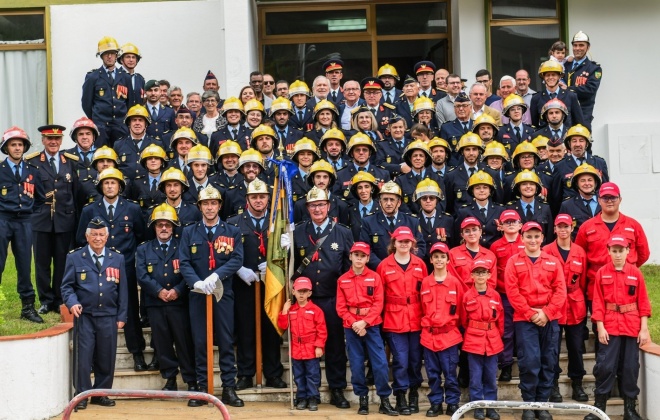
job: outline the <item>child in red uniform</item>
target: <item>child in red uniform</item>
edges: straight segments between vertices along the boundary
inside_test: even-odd
[[[423,260],[415,255],[413,249],[417,248],[415,237],[410,227],[400,226],[392,234],[388,251],[390,255],[381,261],[377,268],[377,272],[383,281],[385,296],[383,330],[393,356],[392,369],[393,383],[392,387],[399,403],[402,394],[405,403],[405,393],[410,388],[409,397],[411,402],[407,411],[402,404],[397,404],[400,414],[419,412],[418,401],[418,389],[424,379],[421,374],[422,360],[422,349],[420,344],[421,318],[420,292],[423,279],[427,276],[427,268]]]
[[[557,239],[553,242],[543,247],[543,251],[557,258],[562,265],[567,289],[567,299],[561,316],[559,320],[560,330],[558,346],[560,352],[562,331],[565,335],[568,353],[568,375],[572,382],[572,398],[577,401],[588,401],[588,396],[582,387],[582,380],[585,374],[582,352],[584,341],[583,333],[586,323],[586,304],[585,300],[587,263],[584,249],[570,240],[573,230],[573,218],[567,214],[559,214],[555,219],[554,231]],[[550,398],[550,402],[562,402],[562,397],[558,388],[558,380],[561,370],[557,362],[553,387]]]
[[[371,361],[377,393],[381,399],[379,414],[398,415],[397,411],[390,405],[389,396],[392,392],[388,382],[388,366],[383,343],[380,333],[381,315],[384,302],[384,292],[380,275],[366,267],[370,253],[370,246],[363,242],[355,242],[350,251],[351,268],[338,279],[336,308],[338,316],[342,319],[345,333],[347,351],[351,369],[351,381],[354,393],[359,396],[359,405],[358,414],[369,415],[369,391],[364,373],[365,347]],[[397,396],[397,408],[401,398]],[[410,414],[406,403],[405,410]],[[405,403],[405,393],[402,399]]]
[[[627,261],[630,251],[630,242],[626,237],[616,234],[609,239],[607,246],[611,261],[603,266],[596,274],[594,287],[592,320],[597,323],[598,339],[601,344],[598,349],[596,363],[593,372],[596,380],[595,397],[595,406],[605,412],[608,397],[617,378],[620,382],[620,390],[624,399],[624,420],[642,420],[634,407],[639,390],[637,384],[639,373],[639,348],[650,342],[647,320],[651,315],[651,308],[643,275],[637,267]],[[584,420],[596,420],[597,416],[590,414]]]
[[[502,352],[498,354],[498,366],[501,370],[499,381],[509,382],[512,378],[512,370],[515,339],[514,337],[513,314],[513,309],[507,297],[504,282],[504,273],[508,260],[514,255],[522,251],[524,246],[520,238],[520,230],[522,226],[520,215],[514,210],[505,210],[501,214],[499,219],[504,236],[493,243],[490,248],[497,258],[497,279],[496,291],[500,294],[504,313],[504,331],[502,337],[504,348]]]
[[[327,337],[327,330],[324,315],[321,309],[309,300],[312,293],[312,284],[310,279],[305,277],[298,277],[293,284],[293,294],[298,302],[292,305],[290,299],[285,302],[283,309],[278,318],[278,325],[282,330],[291,327],[291,346],[294,379],[297,387],[296,397],[297,401],[296,409],[301,410],[307,408],[311,411],[318,410],[317,400],[320,396],[318,386],[321,382],[320,361]]]
[[[443,413],[442,405],[443,399],[447,404],[446,414],[450,416],[457,410],[460,397],[460,391],[457,378],[457,369],[459,346],[462,341],[461,331],[459,331],[461,307],[464,288],[460,280],[447,271],[449,249],[445,243],[439,242],[433,245],[430,251],[431,261],[434,267],[434,272],[423,280],[421,289],[422,309],[423,316],[421,320],[421,344],[424,349],[424,358],[430,390],[428,395],[431,405],[425,416],[429,417],[435,417]],[[441,375],[444,375],[444,391],[441,382]]]
[[[472,276],[475,287],[468,289],[463,297],[462,304],[464,316],[462,320],[465,331],[463,340],[462,351],[467,353],[468,362],[470,371],[470,384],[469,389],[471,401],[482,400],[497,400],[497,365],[498,355],[504,348],[501,336],[504,328],[504,313],[499,293],[487,284],[490,276],[490,264],[482,260],[477,260],[472,265]],[[489,408],[486,413],[487,417],[493,420],[499,420],[501,416],[493,409]],[[482,409],[476,409],[474,413],[474,419],[484,420],[485,416]]]

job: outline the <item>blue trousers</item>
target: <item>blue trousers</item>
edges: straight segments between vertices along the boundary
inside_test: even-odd
[[[74,335],[78,343],[74,343],[74,353],[77,348],[77,365],[76,394],[92,389],[111,389],[114,377],[117,342],[117,316],[103,316],[97,317],[83,314],[75,320]],[[91,378],[92,366],[94,370],[94,384],[92,385]]]
[[[320,363],[319,359],[315,358],[314,359],[298,360],[292,359],[294,380],[297,387],[296,397],[298,400],[310,398],[318,398],[320,396],[318,388],[321,381]]]
[[[558,353],[561,353],[562,330],[564,333],[566,342],[568,357],[568,377],[572,379],[582,379],[586,373],[584,366],[582,350],[584,343],[584,336],[583,334],[586,322],[586,318],[581,323],[574,325],[564,325],[560,326],[560,330],[558,344],[557,342]],[[555,379],[558,379],[562,371],[557,362],[555,373]]]
[[[33,237],[32,226],[29,218],[25,219],[11,219],[9,220],[0,218],[0,285],[2,282],[2,274],[4,270],[6,262],[9,243],[11,242],[12,252],[15,258],[15,264],[17,272],[17,291],[23,303],[34,303],[35,297],[35,292],[32,285],[31,276],[32,243]]]
[[[492,355],[490,356],[467,353],[470,372],[470,382],[469,387],[470,401],[483,400],[497,400],[497,365],[498,355]]]
[[[549,322],[543,327],[539,327],[531,322],[523,321],[514,322],[519,370],[520,387],[523,400],[527,402],[548,402],[554,378],[554,374],[558,358],[559,325],[556,320]]]
[[[596,381],[595,394],[609,394],[614,386],[615,380],[618,377],[621,383],[618,390],[626,397],[631,398],[636,398],[640,391],[637,385],[640,367],[639,360],[639,348],[636,337],[624,336],[614,336],[610,335],[608,345],[601,344],[597,353],[596,364],[593,371]]]
[[[361,337],[350,328],[344,328],[344,332],[346,339],[346,344],[351,371],[351,381],[354,393],[359,396],[367,396],[369,391],[366,382],[364,366],[366,357],[365,352],[365,347],[370,360],[377,392],[380,397],[387,397],[393,392],[389,385],[388,368],[383,342],[380,333],[380,327],[377,325],[366,329],[367,332],[365,336]]]
[[[448,404],[458,404],[460,399],[460,391],[457,378],[457,367],[459,359],[459,345],[458,344],[444,350],[437,352],[424,348],[424,354],[425,366],[427,373],[429,386],[431,390],[428,397],[431,404],[441,404],[444,400]],[[441,383],[441,375],[445,377],[444,386],[444,393]]]
[[[421,330],[416,332],[400,333],[385,332],[385,336],[393,356],[392,367],[393,383],[392,387],[394,391],[404,391],[411,387],[419,387],[424,380],[421,374],[422,360],[422,347],[420,343]]]
[[[510,303],[506,294],[500,294],[502,302],[502,306],[504,311],[504,332],[502,338],[504,346],[504,350],[498,354],[498,366],[501,368],[513,365],[514,344],[515,346],[514,337],[513,314],[514,310]]]

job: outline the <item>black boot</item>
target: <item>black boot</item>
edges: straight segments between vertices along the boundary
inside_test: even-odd
[[[636,398],[624,397],[624,420],[642,420],[641,417],[636,410]]]
[[[420,388],[416,386],[410,388],[408,398],[408,404],[411,414],[414,413],[419,413],[419,394],[418,389]]]
[[[227,404],[233,407],[244,407],[244,401],[238,397],[235,391],[235,387],[224,387],[222,395],[221,400],[224,404]]]
[[[404,390],[400,391],[396,391],[396,404],[395,409],[399,414],[404,415],[411,415],[411,412],[409,408],[408,404],[406,400],[406,392],[407,391]]]
[[[357,414],[362,415],[368,415],[369,413],[369,397],[367,396],[360,396],[359,399],[359,407],[357,413]]]
[[[553,380],[553,385],[549,399],[550,402],[554,402],[559,403],[563,401],[563,397],[559,391],[558,379]]]
[[[147,369],[147,365],[144,359],[143,352],[138,352],[140,353],[135,353],[133,354],[134,364],[134,370],[137,372],[146,371]]]
[[[595,394],[595,399],[594,406],[604,412],[606,411],[606,408],[608,397],[606,394]],[[599,420],[600,418],[594,414],[589,414],[583,418],[585,419],[583,420]]]
[[[162,390],[167,391],[177,391],[178,389],[176,376],[173,377],[169,378],[168,378],[165,385],[162,389]]]
[[[159,371],[160,369],[160,365],[155,352],[151,361],[147,366],[147,370],[150,371]]]
[[[20,318],[36,323],[42,323],[44,322],[41,316],[37,312],[34,307],[34,302],[24,301],[22,307]]]
[[[580,402],[585,402],[589,399],[582,386],[582,379],[573,379],[571,384],[572,388],[572,399],[573,399]]]
[[[499,377],[499,381],[506,382],[508,382],[512,380],[512,366],[510,365],[502,367],[500,376]]]
[[[385,414],[391,416],[398,416],[399,412],[392,407],[388,397],[381,397],[381,402],[379,408],[379,413],[381,414]]]
[[[350,408],[350,403],[346,399],[343,393],[343,389],[332,389],[331,392],[331,397],[330,404],[334,405],[338,408],[345,409]]]
[[[427,410],[426,415],[426,417],[436,417],[443,414],[443,411],[442,404],[431,404],[431,407]]]
[[[206,400],[190,399],[187,404],[190,407],[197,407],[206,406],[207,404]],[[188,383],[188,391],[191,392],[200,392],[200,388],[199,387],[195,381],[192,381]]]

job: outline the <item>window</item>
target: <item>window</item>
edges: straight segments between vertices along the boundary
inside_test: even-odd
[[[561,13],[559,0],[492,0],[488,2],[489,29],[489,61],[495,87],[502,76],[507,75],[515,76],[515,72],[520,69],[525,69],[529,72],[531,81],[530,87],[538,91],[541,87],[541,82],[537,75],[537,71],[541,63],[548,58],[548,52],[551,46],[555,41],[560,40],[563,30],[560,19]]]
[[[259,5],[259,33],[261,69],[277,78],[292,81],[300,79],[310,84],[317,75],[323,74],[322,65],[328,59],[339,58],[344,61],[343,80],[359,80],[368,75],[376,75],[378,68],[385,63],[393,64],[403,81],[406,74],[412,74],[414,63],[424,59],[433,61],[438,68],[450,68],[450,47],[449,6],[447,1],[427,0],[407,1],[355,1],[345,5],[341,4],[265,4]]]

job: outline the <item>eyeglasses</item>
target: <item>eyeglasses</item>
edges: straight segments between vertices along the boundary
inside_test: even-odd
[[[264,81],[263,83],[266,85],[273,85],[276,83],[273,81]]]
[[[420,198],[423,201],[430,201],[436,199],[437,199],[437,197],[428,195],[429,196],[424,196]]]
[[[307,207],[310,209],[321,209],[328,205],[326,204],[328,203],[321,203],[317,204],[307,204]]]
[[[361,89],[359,88],[344,88],[344,91],[358,91]]]
[[[615,202],[620,198],[617,196],[611,196],[607,195],[609,196],[604,196],[600,197],[601,200],[605,202]]]

